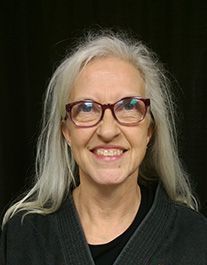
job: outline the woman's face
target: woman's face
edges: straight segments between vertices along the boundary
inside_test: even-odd
[[[128,181],[134,181],[138,175],[140,165],[145,155],[147,145],[151,137],[150,118],[148,113],[145,118],[136,126],[124,126],[119,124],[113,117],[110,109],[107,109],[101,122],[94,127],[88,128],[78,128],[68,119],[62,126],[62,131],[64,136],[71,146],[73,155],[79,167],[80,183],[92,183],[98,185],[117,185]],[[138,96],[145,97],[144,82],[138,70],[132,65],[127,62],[117,58],[111,57],[108,58],[96,59],[88,64],[82,71],[77,78],[71,91],[69,98],[69,102],[79,101],[85,99],[91,99],[102,104],[113,103],[125,97],[132,96]]]

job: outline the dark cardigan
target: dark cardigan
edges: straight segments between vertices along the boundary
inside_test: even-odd
[[[114,265],[207,265],[207,219],[198,213],[182,205],[176,204],[169,199],[161,184],[159,184],[157,189],[154,201],[150,210],[142,222],[115,261]],[[43,216],[36,214],[27,215],[21,225],[21,216],[19,213],[9,221],[5,226],[1,236],[0,245],[0,265],[70,265],[94,265],[93,259],[80,224],[78,216],[71,195],[63,204],[61,208],[53,214]]]

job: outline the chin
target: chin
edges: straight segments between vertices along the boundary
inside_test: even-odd
[[[97,184],[105,186],[115,186],[120,184],[126,181],[127,180],[127,176],[120,176],[120,174],[116,175],[108,173],[106,173],[102,176],[102,178],[100,174],[98,178],[96,177],[92,179],[97,183]]]

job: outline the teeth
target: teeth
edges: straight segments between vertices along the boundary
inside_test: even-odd
[[[97,155],[108,156],[118,156],[122,154],[123,152],[123,150],[117,149],[98,149],[95,151]]]

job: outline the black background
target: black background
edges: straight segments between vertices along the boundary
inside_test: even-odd
[[[109,27],[124,29],[132,32],[153,50],[157,53],[160,59],[171,74],[174,93],[176,97],[178,116],[177,123],[179,131],[179,152],[186,169],[190,175],[195,190],[201,203],[201,211],[207,216],[207,196],[206,192],[207,184],[206,156],[207,134],[206,116],[207,110],[207,5],[206,1],[183,0],[122,0],[110,1],[92,0],[88,1],[74,0],[37,0],[33,1],[19,0],[9,0],[2,3],[0,17],[1,27],[0,46],[0,142],[0,205],[1,215],[11,201],[31,184],[31,177],[34,171],[35,146],[39,130],[42,108],[43,94],[54,69],[70,48],[74,39],[81,35],[82,29]]]

